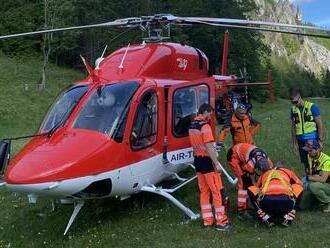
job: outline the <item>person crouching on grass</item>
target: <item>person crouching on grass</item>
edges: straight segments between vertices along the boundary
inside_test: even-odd
[[[330,170],[330,157],[321,151],[322,149],[320,143],[315,140],[308,140],[303,148],[304,150],[308,152],[309,174],[304,178],[306,179],[305,184],[305,189],[302,200],[301,204],[301,208],[304,209],[312,207],[317,201],[325,206],[323,212],[330,213],[330,176],[329,178]]]
[[[245,143],[240,143],[235,145],[228,151],[227,155],[227,159],[230,167],[238,179],[237,189],[238,187],[237,202],[237,210],[239,219],[248,219],[252,218],[248,211],[248,187],[254,185],[256,176],[255,169],[258,167],[264,166],[264,167],[268,166],[272,167],[272,161],[268,157],[266,153],[261,149],[251,144]]]
[[[284,167],[283,163],[277,162],[273,168],[266,166],[259,167],[261,174],[256,185],[248,187],[248,192],[252,203],[256,209],[260,219],[266,226],[271,227],[275,225],[274,218],[280,218],[283,226],[287,227],[292,224],[295,217],[297,203],[299,202],[303,189],[303,183],[294,172]]]
[[[210,200],[211,196],[212,196],[213,205],[215,213],[215,229],[222,231],[228,231],[231,227],[225,211],[221,192],[223,188],[222,180],[220,175],[221,169],[221,165],[217,158],[217,153],[213,144],[214,140],[210,124],[209,123],[213,109],[209,104],[202,104],[199,108],[197,117],[195,117],[190,126],[189,131],[189,136],[191,144],[193,148],[194,160],[194,165],[196,169],[198,183],[200,194],[200,204],[204,227],[211,227],[214,223],[214,217]]]

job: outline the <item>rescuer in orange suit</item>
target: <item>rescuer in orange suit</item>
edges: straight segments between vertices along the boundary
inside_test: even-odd
[[[250,186],[248,189],[251,201],[255,207],[261,221],[269,227],[274,226],[274,218],[280,218],[283,226],[287,227],[291,224],[295,217],[296,212],[295,208],[299,200],[303,190],[303,183],[294,172],[285,168],[279,161],[272,169],[268,166],[259,168],[262,173],[258,180],[256,186]]]
[[[235,145],[229,150],[227,155],[227,159],[231,168],[238,179],[238,196],[237,207],[238,215],[241,219],[245,217],[251,218],[252,217],[248,212],[248,203],[247,205],[248,194],[247,189],[255,183],[255,176],[256,178],[255,169],[257,167],[265,167],[269,165],[271,168],[272,163],[266,154],[263,150],[251,144],[245,143],[240,143]]]
[[[246,143],[253,144],[253,137],[261,127],[261,124],[252,118],[247,114],[247,110],[246,106],[242,104],[238,104],[233,114],[225,124],[221,130],[219,134],[217,144],[217,148],[220,149],[224,147],[223,143],[227,134],[230,132],[232,136],[233,145],[240,143]]]
[[[217,158],[217,153],[213,144],[214,140],[211,128],[209,122],[213,108],[208,104],[202,104],[199,109],[197,118],[196,116],[189,127],[189,136],[191,144],[193,148],[194,159],[194,163],[196,170],[200,195],[200,203],[203,222],[205,227],[211,227],[214,223],[217,230],[226,231],[230,229],[230,225],[226,214],[221,192],[223,188],[222,180],[220,175],[221,165]],[[212,195],[213,206],[215,214],[213,215],[212,207],[210,199]],[[214,221],[214,215],[215,217],[215,224]]]

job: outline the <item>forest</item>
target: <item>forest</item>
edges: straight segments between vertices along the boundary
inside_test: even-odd
[[[101,23],[121,18],[149,15],[160,13],[169,13],[179,16],[200,16],[245,19],[248,13],[257,12],[258,8],[253,0],[240,1],[236,0],[184,0],[180,1],[168,0],[141,0],[113,1],[95,0],[91,1],[85,0],[14,0],[3,2],[1,6],[0,27],[0,35],[47,29]],[[96,58],[100,56],[105,46],[108,45],[107,54],[129,43],[140,43],[142,34],[141,30],[134,28],[97,28],[85,30],[72,31],[4,40],[0,41],[0,55],[12,57],[24,58],[35,57],[45,60],[45,65],[49,62],[83,71],[83,64],[80,59],[80,53],[93,65]],[[286,98],[288,89],[299,84],[306,96],[330,96],[330,73],[325,71],[323,76],[317,78],[312,74],[301,69],[290,61],[273,56],[270,50],[263,41],[263,34],[256,31],[235,30],[231,29],[230,37],[229,72],[240,76],[240,71],[246,70],[252,81],[265,81],[268,69],[273,70],[274,85],[277,95]],[[197,47],[206,53],[210,62],[210,74],[219,73],[218,69],[221,62],[224,28],[197,26],[173,27],[171,31],[171,41],[188,44]],[[258,89],[253,96],[258,100],[263,101],[266,93]]]

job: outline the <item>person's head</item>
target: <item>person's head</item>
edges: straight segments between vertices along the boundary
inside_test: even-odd
[[[314,140],[307,140],[305,143],[305,147],[304,145],[303,150],[307,151],[310,157],[315,158],[319,157],[321,151],[321,147],[318,141]]]
[[[104,107],[110,107],[114,106],[116,101],[116,97],[112,93],[108,92],[104,92],[103,94],[98,100],[99,105],[103,106]]]
[[[213,110],[212,106],[209,104],[205,103],[203,104],[199,107],[198,114],[203,116],[207,121],[210,120],[211,116],[211,114]]]
[[[235,114],[238,119],[244,119],[247,113],[247,109],[245,105],[240,103],[239,103],[236,108],[235,110]]]
[[[261,149],[259,148],[255,148],[251,153],[251,158],[255,165],[255,168],[260,171],[263,172],[267,171],[267,170],[271,169],[270,163],[269,163],[267,154]]]
[[[303,102],[301,91],[298,89],[292,89],[290,93],[290,98],[292,105],[297,106],[303,106],[304,104],[304,100]]]

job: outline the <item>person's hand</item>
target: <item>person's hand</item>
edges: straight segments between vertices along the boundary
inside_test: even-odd
[[[306,190],[307,190],[308,184],[309,183],[308,180],[308,176],[303,176],[301,179],[303,183],[303,189]]]
[[[219,152],[223,149],[225,148],[224,144],[221,142],[216,142],[216,151]]]

